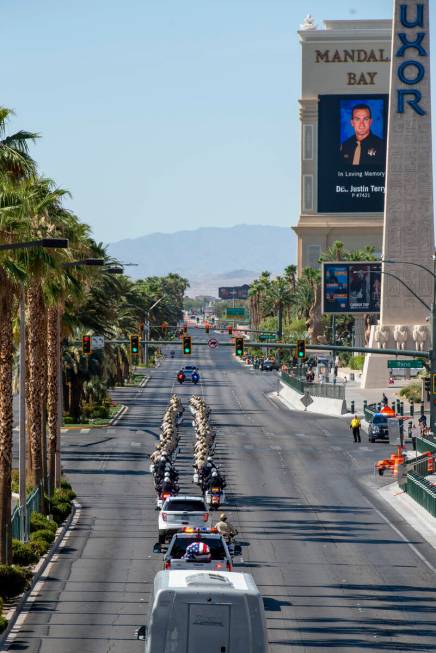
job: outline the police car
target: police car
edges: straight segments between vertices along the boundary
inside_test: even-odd
[[[184,367],[178,372],[177,377],[178,383],[182,383],[186,381],[190,381],[196,384],[200,381],[200,375],[197,367],[195,366],[189,365]]]

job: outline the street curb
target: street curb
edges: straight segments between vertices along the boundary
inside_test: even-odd
[[[0,650],[8,650],[3,648],[16,622],[36,584],[39,580],[58,549],[67,532],[70,527],[77,510],[80,506],[79,502],[73,501],[72,505],[72,509],[67,519],[60,528],[61,529],[55,540],[49,550],[44,555],[36,565],[30,587],[20,597],[16,606],[10,610],[6,617],[8,620],[8,624],[6,628],[0,635]]]
[[[116,422],[127,412],[128,408],[126,405],[122,405],[122,406],[116,414],[112,419],[106,426],[112,426],[116,425]]]

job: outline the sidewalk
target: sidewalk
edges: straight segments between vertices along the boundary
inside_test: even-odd
[[[386,501],[402,516],[404,520],[418,532],[432,547],[436,549],[436,519],[419,504],[406,493],[399,488],[397,481],[378,489],[379,494]]]

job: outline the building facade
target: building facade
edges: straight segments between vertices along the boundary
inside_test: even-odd
[[[301,206],[298,224],[293,228],[298,237],[298,268],[300,272],[305,266],[319,267],[319,256],[337,240],[342,241],[348,250],[372,245],[380,255],[382,249],[386,143],[392,24],[390,20],[348,21],[324,21],[324,28],[318,29],[308,17],[299,32],[302,49],[302,89],[300,102],[301,138]]]

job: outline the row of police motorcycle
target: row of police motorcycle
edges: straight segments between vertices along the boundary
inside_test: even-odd
[[[190,398],[189,406],[193,419],[193,425],[195,433],[194,454],[194,469],[193,482],[199,486],[211,510],[218,510],[225,500],[225,492],[226,482],[223,474],[213,459],[216,443],[216,432],[210,422],[210,416],[211,410],[200,396],[195,395]],[[166,499],[179,493],[179,474],[176,468],[176,461],[179,450],[179,444],[180,436],[178,428],[183,418],[184,410],[180,397],[174,393],[170,399],[161,424],[159,442],[150,457],[150,471],[153,475],[155,489],[157,494],[156,509],[160,509]]]

